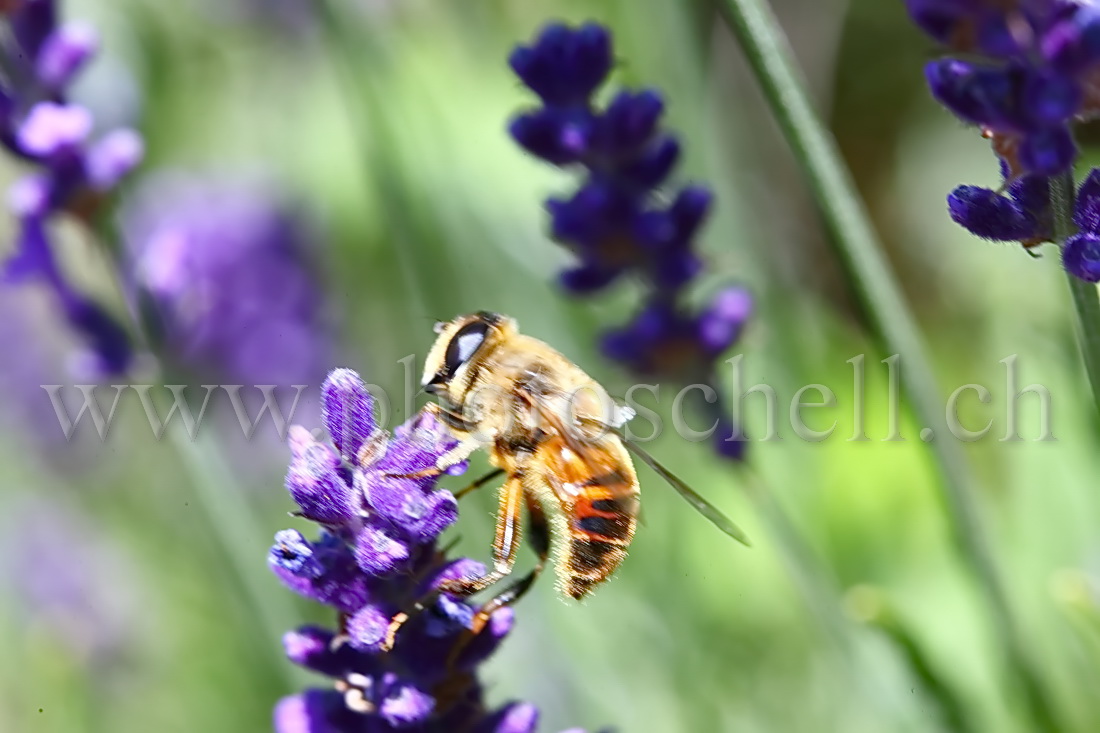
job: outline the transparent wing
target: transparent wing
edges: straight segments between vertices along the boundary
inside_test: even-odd
[[[682,480],[676,476],[640,447],[619,433],[626,448],[659,475],[668,483],[691,505],[702,515],[724,533],[746,546],[751,546],[751,542],[745,532],[724,514],[691,488]]]
[[[570,430],[558,414],[539,405],[535,405],[546,425],[552,429],[552,436],[541,444],[540,448],[553,473],[565,483],[584,485],[586,481],[595,476],[604,476],[617,473],[619,458],[617,453],[609,452],[603,442],[593,442],[578,437],[574,430]],[[602,488],[614,495],[634,496],[635,488],[632,483],[624,480],[602,484]]]
[[[618,406],[611,425],[592,419],[582,419],[583,424],[616,434],[629,451],[640,459],[668,483],[697,511],[721,531],[745,546],[751,546],[751,542],[746,533],[735,523],[635,443],[628,439],[619,428],[634,415],[629,407]],[[563,420],[555,413],[532,401],[532,405],[557,432],[582,463],[587,462],[597,465],[600,452],[592,450],[589,443],[576,439],[572,430],[567,429]]]

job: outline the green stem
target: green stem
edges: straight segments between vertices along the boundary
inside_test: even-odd
[[[931,362],[925,351],[913,316],[909,312],[836,144],[811,103],[785,37],[765,0],[720,0],[728,20],[811,187],[831,233],[830,241],[876,333],[889,352],[905,356],[902,386],[917,420],[926,427],[942,422],[942,401],[934,381]],[[980,520],[978,508],[972,493],[969,467],[958,443],[950,438],[929,442],[941,475],[941,494],[960,555],[982,589],[1004,648],[1037,723],[1047,731],[1058,727],[1036,668],[1021,639]]]
[[[1078,339],[1087,374],[1098,413],[1100,415],[1100,300],[1095,284],[1087,282],[1067,273],[1066,275],[1076,313]]]
[[[393,157],[399,146],[393,117],[372,75],[382,75],[390,63],[383,41],[378,36],[379,30],[363,27],[361,33],[332,0],[323,0],[317,7],[324,32],[328,38],[329,57],[339,82],[344,88],[343,100],[349,124],[359,134],[355,136],[361,158],[364,183],[375,190],[388,217],[392,246],[402,278],[413,298],[418,313],[428,313],[440,318],[445,312],[442,294],[454,290],[454,285],[440,280],[436,272],[450,272],[452,268],[444,261],[437,267],[426,269],[419,264],[428,261],[438,262],[446,254],[429,250],[430,243],[438,237],[417,214],[406,183],[395,174],[401,166]],[[375,144],[373,158],[363,143],[363,134],[372,134]]]
[[[247,502],[243,487],[223,460],[220,447],[201,434],[193,442],[184,430],[169,427],[166,432],[183,466],[200,507],[219,542],[252,616],[256,620],[273,660],[274,667],[286,690],[292,690],[305,679],[281,655],[279,641],[287,631],[300,625],[301,618],[292,605],[290,593],[278,587],[265,565],[264,533]]]
[[[278,641],[301,621],[291,602],[289,594],[278,587],[266,570],[263,541],[264,536],[245,497],[245,489],[225,463],[221,447],[200,434],[193,442],[180,424],[174,428],[167,423],[165,432],[187,476],[189,484],[236,582],[267,643],[273,666],[286,691],[294,689],[306,678],[291,666],[282,655]],[[121,274],[125,268],[120,252],[105,248],[104,253],[119,292],[126,293]],[[156,352],[141,314],[137,313],[133,318],[135,341]],[[159,375],[161,383],[184,383],[166,368]],[[107,243],[112,240],[101,230],[95,230],[99,242]],[[164,353],[156,355],[161,365],[171,363]]]
[[[857,586],[849,592],[846,601],[850,614],[860,621],[881,630],[894,645],[923,689],[926,696],[938,708],[945,729],[954,733],[977,733],[978,729],[970,710],[949,681],[942,673],[906,620],[901,617],[881,591],[870,586]]]
[[[1100,414],[1100,298],[1095,284],[1084,281],[1066,272],[1066,275],[1076,314],[1078,340],[1087,374],[1098,412]],[[1051,188],[1055,230],[1055,239],[1060,245],[1075,232],[1073,217],[1075,190],[1072,173],[1068,172],[1052,179]]]

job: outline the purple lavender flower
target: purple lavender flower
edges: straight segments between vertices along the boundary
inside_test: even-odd
[[[747,291],[739,287],[730,287],[719,292],[708,307],[697,315],[686,315],[661,302],[652,303],[639,312],[633,321],[623,328],[611,331],[604,337],[603,350],[641,375],[679,374],[688,373],[696,368],[700,359],[710,362],[736,342],[744,325],[752,311],[752,300]]]
[[[462,598],[443,593],[421,613],[412,615],[388,645],[391,619],[429,597],[444,580],[482,572],[485,568],[471,559],[449,559],[436,543],[441,532],[458,518],[455,497],[435,485],[436,477],[403,478],[432,466],[455,442],[429,413],[420,414],[388,436],[375,425],[372,398],[358,375],[347,369],[333,370],[323,386],[324,422],[333,444],[318,441],[302,427],[294,427],[290,435],[292,458],[286,485],[305,517],[323,526],[319,537],[311,542],[295,529],[279,532],[268,558],[271,569],[292,590],[334,608],[341,618],[337,632],[310,626],[288,633],[283,641],[290,660],[335,680],[333,689],[313,689],[281,700],[274,712],[276,733],[421,731],[440,732],[528,733],[536,729],[538,714],[533,706],[513,702],[493,712],[486,708],[476,669],[497,647],[515,624],[511,607],[495,610],[483,624],[474,624],[478,608]]]
[[[37,169],[16,183],[9,195],[9,208],[21,223],[14,256],[0,266],[0,285],[28,281],[43,282],[54,291],[59,308],[73,330],[85,339],[94,358],[88,361],[98,376],[125,373],[133,357],[127,332],[105,308],[77,291],[62,273],[50,235],[51,221],[65,213],[87,221],[93,216],[101,200],[142,157],[141,138],[131,130],[111,131],[92,142],[94,122],[85,108],[66,102],[66,88],[96,50],[95,32],[83,25],[58,25],[54,0],[24,0],[9,5],[2,15],[10,30],[0,48],[1,64],[8,73],[0,87],[0,142],[10,153]]]
[[[1069,237],[1063,245],[1062,254],[1063,265],[1069,273],[1085,281],[1095,283],[1100,281],[1100,169],[1094,169],[1077,190],[1074,212],[1074,223],[1078,229],[1077,233]]]
[[[608,332],[603,341],[604,354],[641,374],[665,376],[687,383],[712,381],[715,359],[736,342],[751,312],[751,298],[743,288],[728,288],[718,293],[702,312],[687,305],[687,289],[704,268],[693,244],[711,206],[711,192],[702,186],[684,186],[674,195],[662,195],[661,189],[672,173],[681,153],[678,141],[659,127],[665,103],[657,90],[620,91],[604,109],[595,107],[592,97],[610,74],[613,56],[610,32],[602,26],[592,23],[575,28],[560,24],[547,25],[530,46],[520,46],[511,54],[510,65],[523,82],[539,96],[543,106],[519,115],[510,124],[511,135],[524,149],[551,164],[582,169],[586,178],[572,197],[547,200],[552,236],[577,256],[577,263],[559,275],[564,288],[577,295],[601,291],[629,273],[641,278],[650,292],[631,324]],[[729,448],[725,431],[718,440],[725,454]]]
[[[996,241],[1018,241],[1028,248],[1054,239],[1049,182],[1045,177],[1028,175],[1007,184],[1007,195],[994,190],[973,186],[960,186],[947,198],[952,219],[979,237]],[[1067,239],[1062,248],[1062,264],[1070,274],[1089,282],[1100,282],[1100,169],[1093,169],[1075,193],[1074,223],[1078,231]]]
[[[948,58],[930,62],[924,71],[933,96],[963,120],[980,127],[984,135],[992,140],[995,151],[1008,165],[1011,179],[1025,174],[1052,175],[1068,170],[1078,153],[1070,131],[1074,121],[1096,117],[1100,108],[1095,86],[1100,79],[1100,10],[1094,4],[1060,0],[905,0],[913,20],[932,37],[967,58]]]
[[[576,29],[557,24],[546,27],[530,47],[517,47],[509,60],[514,71],[541,99],[544,106],[517,116],[510,124],[511,135],[528,151],[554,165],[575,165],[586,169],[587,179],[570,199],[548,199],[552,234],[578,257],[579,264],[561,274],[562,284],[575,293],[587,293],[602,289],[628,271],[637,272],[661,289],[674,290],[686,284],[701,268],[690,246],[693,235],[705,217],[710,202],[710,192],[700,188],[685,188],[671,206],[661,206],[654,192],[668,177],[680,155],[677,140],[658,129],[664,101],[656,90],[621,91],[603,111],[594,108],[591,98],[610,72],[612,54],[610,34],[604,27],[589,23]]]
[[[0,342],[19,345],[18,352],[0,361],[0,428],[19,436],[54,456],[66,455],[70,452],[57,450],[64,437],[47,395],[40,385],[61,383],[56,349],[43,337],[40,320],[32,310],[33,301],[6,290],[0,290]],[[56,461],[51,459],[51,465],[56,465]]]
[[[1054,236],[1053,216],[1048,178],[1036,175],[1025,175],[1012,179],[1008,179],[1008,165],[1002,161],[1001,168],[1006,180],[1004,193],[981,187],[968,185],[958,186],[948,197],[948,209],[953,220],[979,237],[995,241],[1018,241],[1028,248],[1052,240]]]
[[[141,185],[122,213],[124,240],[132,259],[135,284],[154,309],[158,321],[152,329],[163,340],[163,349],[181,365],[197,371],[247,383],[287,384],[319,380],[331,353],[321,290],[311,260],[309,232],[302,218],[265,185],[240,179],[226,180],[194,175],[162,175]]]

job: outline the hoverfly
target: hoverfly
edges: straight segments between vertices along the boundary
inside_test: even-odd
[[[626,555],[635,531],[639,508],[639,484],[629,452],[639,457],[721,530],[746,545],[748,539],[735,524],[646,453],[615,431],[634,414],[628,408],[616,407],[604,389],[572,362],[542,341],[520,333],[513,318],[489,312],[479,312],[436,325],[438,336],[427,357],[421,386],[438,400],[423,409],[433,412],[460,442],[423,475],[439,473],[461,462],[479,448],[485,448],[495,471],[463,490],[460,495],[503,474],[493,547],[493,567],[481,576],[449,581],[439,590],[468,596],[494,585],[512,573],[521,540],[523,509],[528,513],[528,538],[539,558],[535,569],[490,600],[478,615],[482,623],[495,609],[514,602],[531,586],[554,549],[558,590],[579,601],[614,572]]]

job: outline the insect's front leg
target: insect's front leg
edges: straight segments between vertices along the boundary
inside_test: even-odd
[[[504,469],[496,468],[487,474],[476,480],[462,489],[454,493],[455,500],[460,500],[465,496],[491,481],[504,473]]]
[[[482,444],[472,435],[467,435],[459,438],[458,444],[437,459],[435,465],[419,471],[400,474],[387,474],[391,477],[398,478],[426,478],[440,475],[450,468],[467,459]],[[439,419],[444,409],[437,403],[429,403],[423,409]]]

